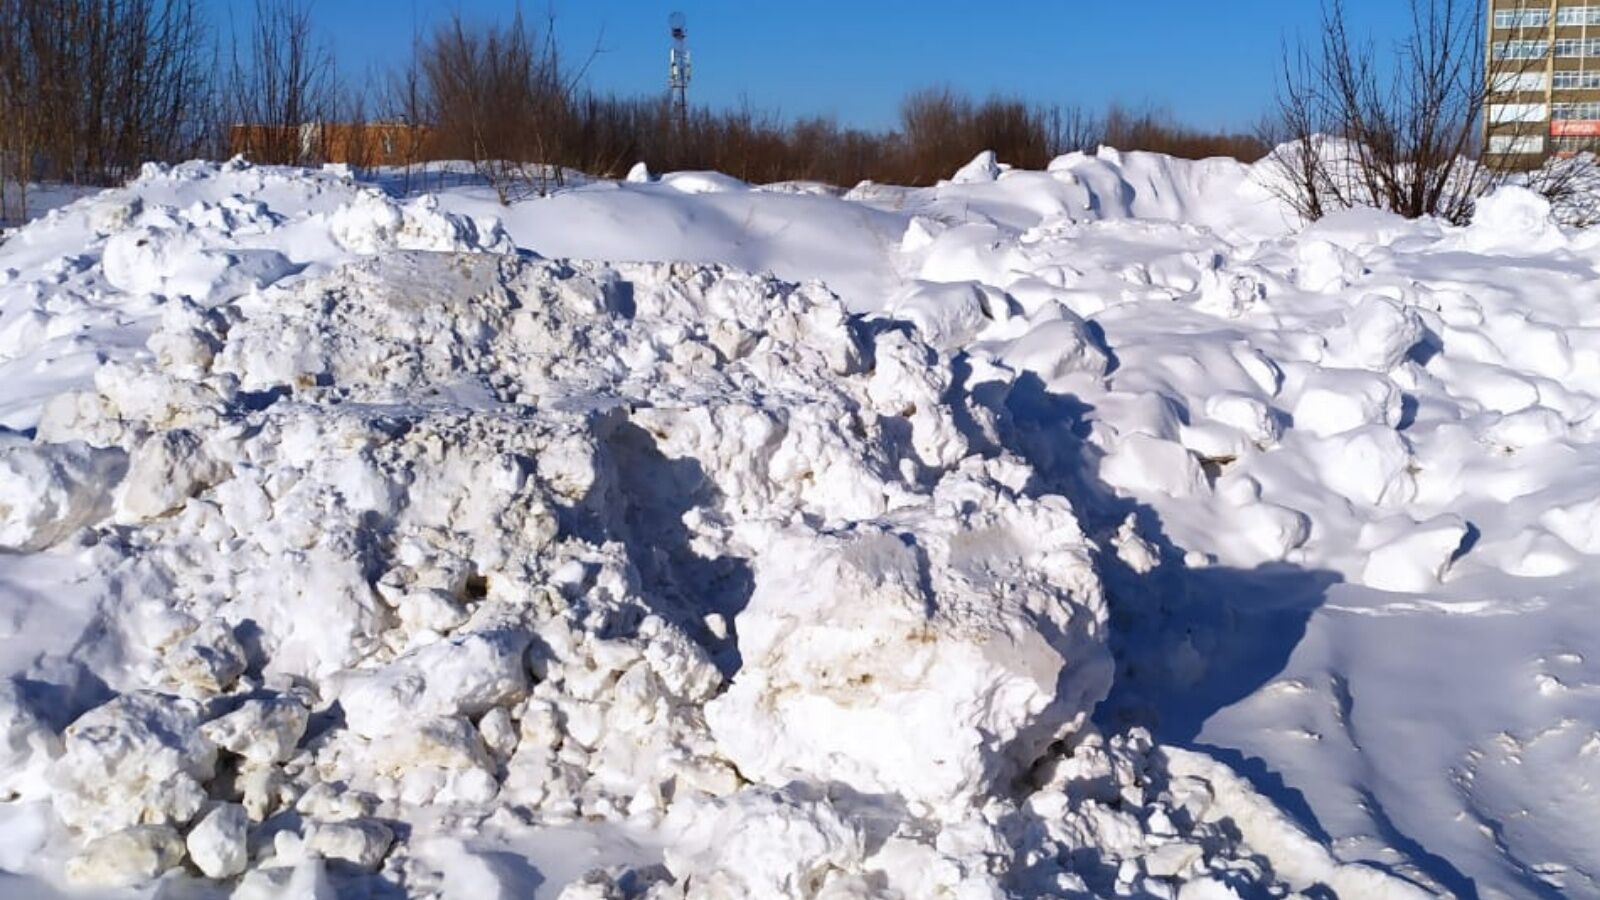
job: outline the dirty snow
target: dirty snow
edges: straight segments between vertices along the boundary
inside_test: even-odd
[[[48,212],[0,246],[0,886],[8,893],[262,898],[367,896],[608,898],[1133,896],[1158,898],[1512,896],[1600,894],[1593,807],[1600,778],[1600,629],[1593,608],[1600,550],[1600,237],[1556,225],[1539,197],[1505,188],[1464,228],[1353,211],[1301,228],[1272,196],[1265,168],[1102,151],[1022,172],[986,153],[936,188],[749,186],[717,173],[633,174],[501,208],[481,185],[397,198],[345,174],[206,164],[148,168],[135,183]]]

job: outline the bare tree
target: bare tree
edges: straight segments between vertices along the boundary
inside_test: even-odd
[[[24,32],[26,18],[23,0],[0,0],[0,121],[6,124],[0,128],[0,224],[13,217],[19,220],[26,219],[28,185],[32,178],[32,164],[35,150],[34,142],[39,132],[38,119],[42,109],[38,104],[39,81],[35,76],[36,64],[27,48]]]
[[[1276,120],[1268,130],[1271,137],[1288,141],[1274,156],[1280,194],[1306,219],[1316,219],[1343,207],[1372,206],[1413,218],[1432,214],[1458,223],[1469,219],[1477,197],[1516,175],[1506,161],[1484,152],[1479,136],[1491,93],[1509,83],[1505,80],[1544,62],[1494,56],[1484,65],[1485,11],[1478,0],[1409,0],[1410,34],[1394,50],[1392,65],[1384,66],[1371,45],[1353,39],[1342,0],[1331,0],[1324,6],[1320,40],[1285,53]]]
[[[1052,157],[1076,151],[1093,151],[1105,141],[1105,130],[1101,120],[1079,105],[1060,106],[1056,105],[1043,112],[1043,121],[1047,129]]]
[[[425,106],[425,84],[421,65],[422,45],[420,37],[413,35],[411,55],[403,64],[392,71],[385,83],[381,99],[381,106],[384,116],[401,127],[402,145],[399,152],[403,168],[402,192],[409,193],[414,189],[413,180],[416,168],[426,157],[426,144],[430,135],[428,124],[431,118]]]
[[[577,99],[578,85],[599,50],[599,43],[584,63],[569,69],[556,42],[553,18],[549,19],[542,34],[526,22],[519,9],[509,25],[469,28],[458,15],[440,27],[420,49],[424,103],[440,152],[471,160],[479,174],[494,186],[503,203],[531,194],[543,194],[563,183],[562,163],[579,152],[565,143],[585,126]]]
[[[273,164],[301,164],[319,157],[321,132],[334,111],[338,90],[333,55],[315,34],[310,5],[306,0],[256,0],[247,43],[242,48],[236,36],[233,42],[231,67],[223,101],[232,121],[234,149],[259,162]]]

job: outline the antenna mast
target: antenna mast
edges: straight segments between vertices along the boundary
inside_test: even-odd
[[[680,12],[673,12],[669,17],[668,23],[673,42],[669,57],[669,97],[672,116],[680,131],[686,130],[688,114],[687,91],[692,73],[691,55],[687,45],[686,16]]]

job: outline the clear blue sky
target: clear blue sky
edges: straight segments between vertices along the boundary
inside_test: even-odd
[[[978,96],[997,90],[1044,102],[1080,103],[1097,110],[1113,100],[1163,106],[1191,125],[1248,128],[1271,103],[1282,41],[1312,33],[1319,16],[1318,0],[854,0],[664,0],[527,0],[522,9],[534,21],[553,10],[561,43],[569,55],[586,56],[599,40],[603,51],[590,67],[589,85],[625,94],[664,91],[667,46],[666,17],[674,9],[687,13],[695,67],[692,101],[719,106],[748,102],[786,116],[832,114],[844,123],[877,128],[894,123],[900,97],[921,85],[948,84]],[[514,0],[382,0],[314,0],[315,15],[347,75],[359,76],[387,65],[408,48],[413,30],[425,31],[457,10],[470,20],[507,19],[516,7]],[[1384,43],[1398,35],[1405,22],[1405,0],[1347,0],[1356,31]],[[225,29],[230,15],[248,15],[249,0],[211,0]]]

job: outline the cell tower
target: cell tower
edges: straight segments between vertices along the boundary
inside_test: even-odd
[[[687,45],[686,16],[680,12],[673,12],[669,17],[668,22],[673,43],[669,58],[669,94],[672,116],[681,129],[686,128],[688,115],[687,92],[692,73],[691,55]]]

